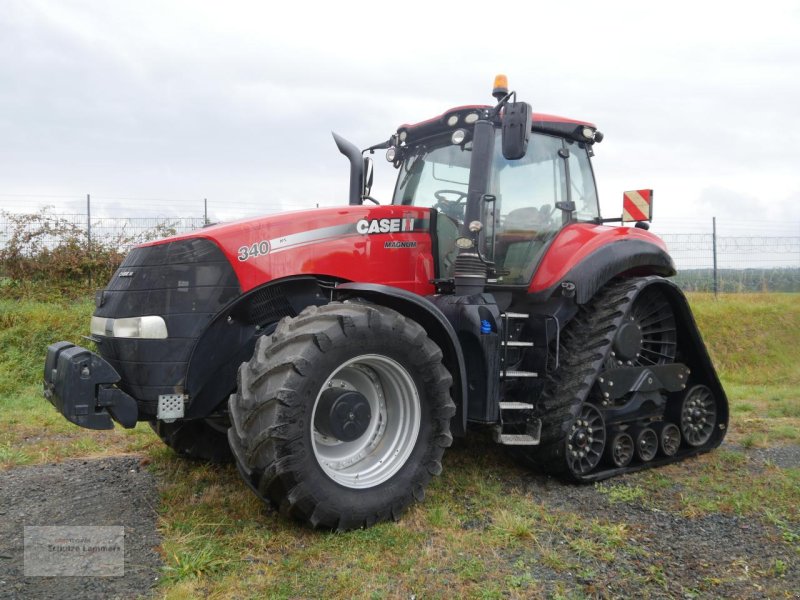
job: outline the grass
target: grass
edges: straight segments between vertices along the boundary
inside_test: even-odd
[[[106,432],[86,431],[66,422],[39,394],[45,345],[63,338],[79,343],[92,310],[92,303],[0,302],[0,469],[80,457],[130,453],[145,454],[160,483],[159,527],[163,538],[161,550],[165,564],[157,594],[172,599],[339,597],[370,598],[449,597],[482,598],[578,598],[600,596],[615,577],[634,582],[648,595],[716,595],[714,589],[739,575],[724,569],[689,588],[675,589],[666,563],[644,554],[634,518],[640,511],[665,511],[691,520],[712,514],[735,515],[774,528],[775,540],[786,552],[749,575],[772,596],[786,595],[780,583],[792,575],[799,545],[800,470],[756,462],[749,450],[796,443],[800,437],[800,370],[793,347],[800,334],[800,304],[796,296],[773,294],[722,297],[718,302],[705,295],[691,295],[690,302],[731,401],[730,443],[712,453],[679,464],[577,488],[566,487],[546,492],[558,483],[540,481],[515,466],[501,450],[480,434],[459,442],[445,456],[444,473],[431,484],[425,502],[410,509],[399,523],[385,523],[367,530],[336,534],[314,532],[286,520],[261,503],[242,483],[235,468],[179,460],[161,444],[146,425]],[[568,501],[558,501],[560,490],[569,495],[594,494],[609,510],[585,513]]]

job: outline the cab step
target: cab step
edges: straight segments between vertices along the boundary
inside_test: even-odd
[[[537,378],[539,374],[535,372],[525,371],[507,370],[509,371],[503,371],[503,377],[507,379],[512,378]]]
[[[501,314],[501,317],[511,319],[525,319],[529,318],[529,314],[521,313],[510,312],[506,312]]]
[[[501,410],[530,410],[534,408],[533,404],[522,402],[502,402],[502,401],[498,403]]]
[[[501,341],[501,346],[514,347],[534,347],[534,343],[525,341]]]
[[[522,434],[518,433],[504,433],[501,425],[495,425],[493,433],[494,441],[499,444],[513,446],[522,446],[539,445],[541,436],[541,419],[536,419],[527,423],[527,432]]]

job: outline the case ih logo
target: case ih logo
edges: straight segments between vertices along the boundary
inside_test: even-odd
[[[409,232],[414,230],[414,217],[410,218],[392,218],[374,219],[370,220],[364,219],[359,220],[356,225],[356,229],[359,234],[393,233],[400,232]]]

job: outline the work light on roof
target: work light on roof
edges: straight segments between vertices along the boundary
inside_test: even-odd
[[[451,142],[455,145],[459,145],[463,143],[466,137],[466,131],[462,129],[457,129],[452,133],[451,138]]]
[[[469,125],[473,124],[477,121],[479,117],[478,113],[473,112],[468,114],[464,117],[464,122]]]
[[[446,122],[448,126],[452,127],[456,125],[458,123],[459,117],[457,114],[453,114],[448,117]]]

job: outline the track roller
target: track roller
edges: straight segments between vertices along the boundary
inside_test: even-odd
[[[637,458],[643,462],[649,462],[656,456],[659,446],[659,439],[657,434],[653,428],[646,427],[639,430],[635,436],[635,450]]]
[[[673,423],[664,423],[660,429],[659,436],[659,444],[661,453],[665,456],[670,457],[675,456],[680,448],[681,440],[681,435],[679,427]]]
[[[606,452],[611,463],[616,467],[625,467],[629,465],[634,455],[634,441],[630,434],[626,432],[616,432],[611,437],[608,443]]]

